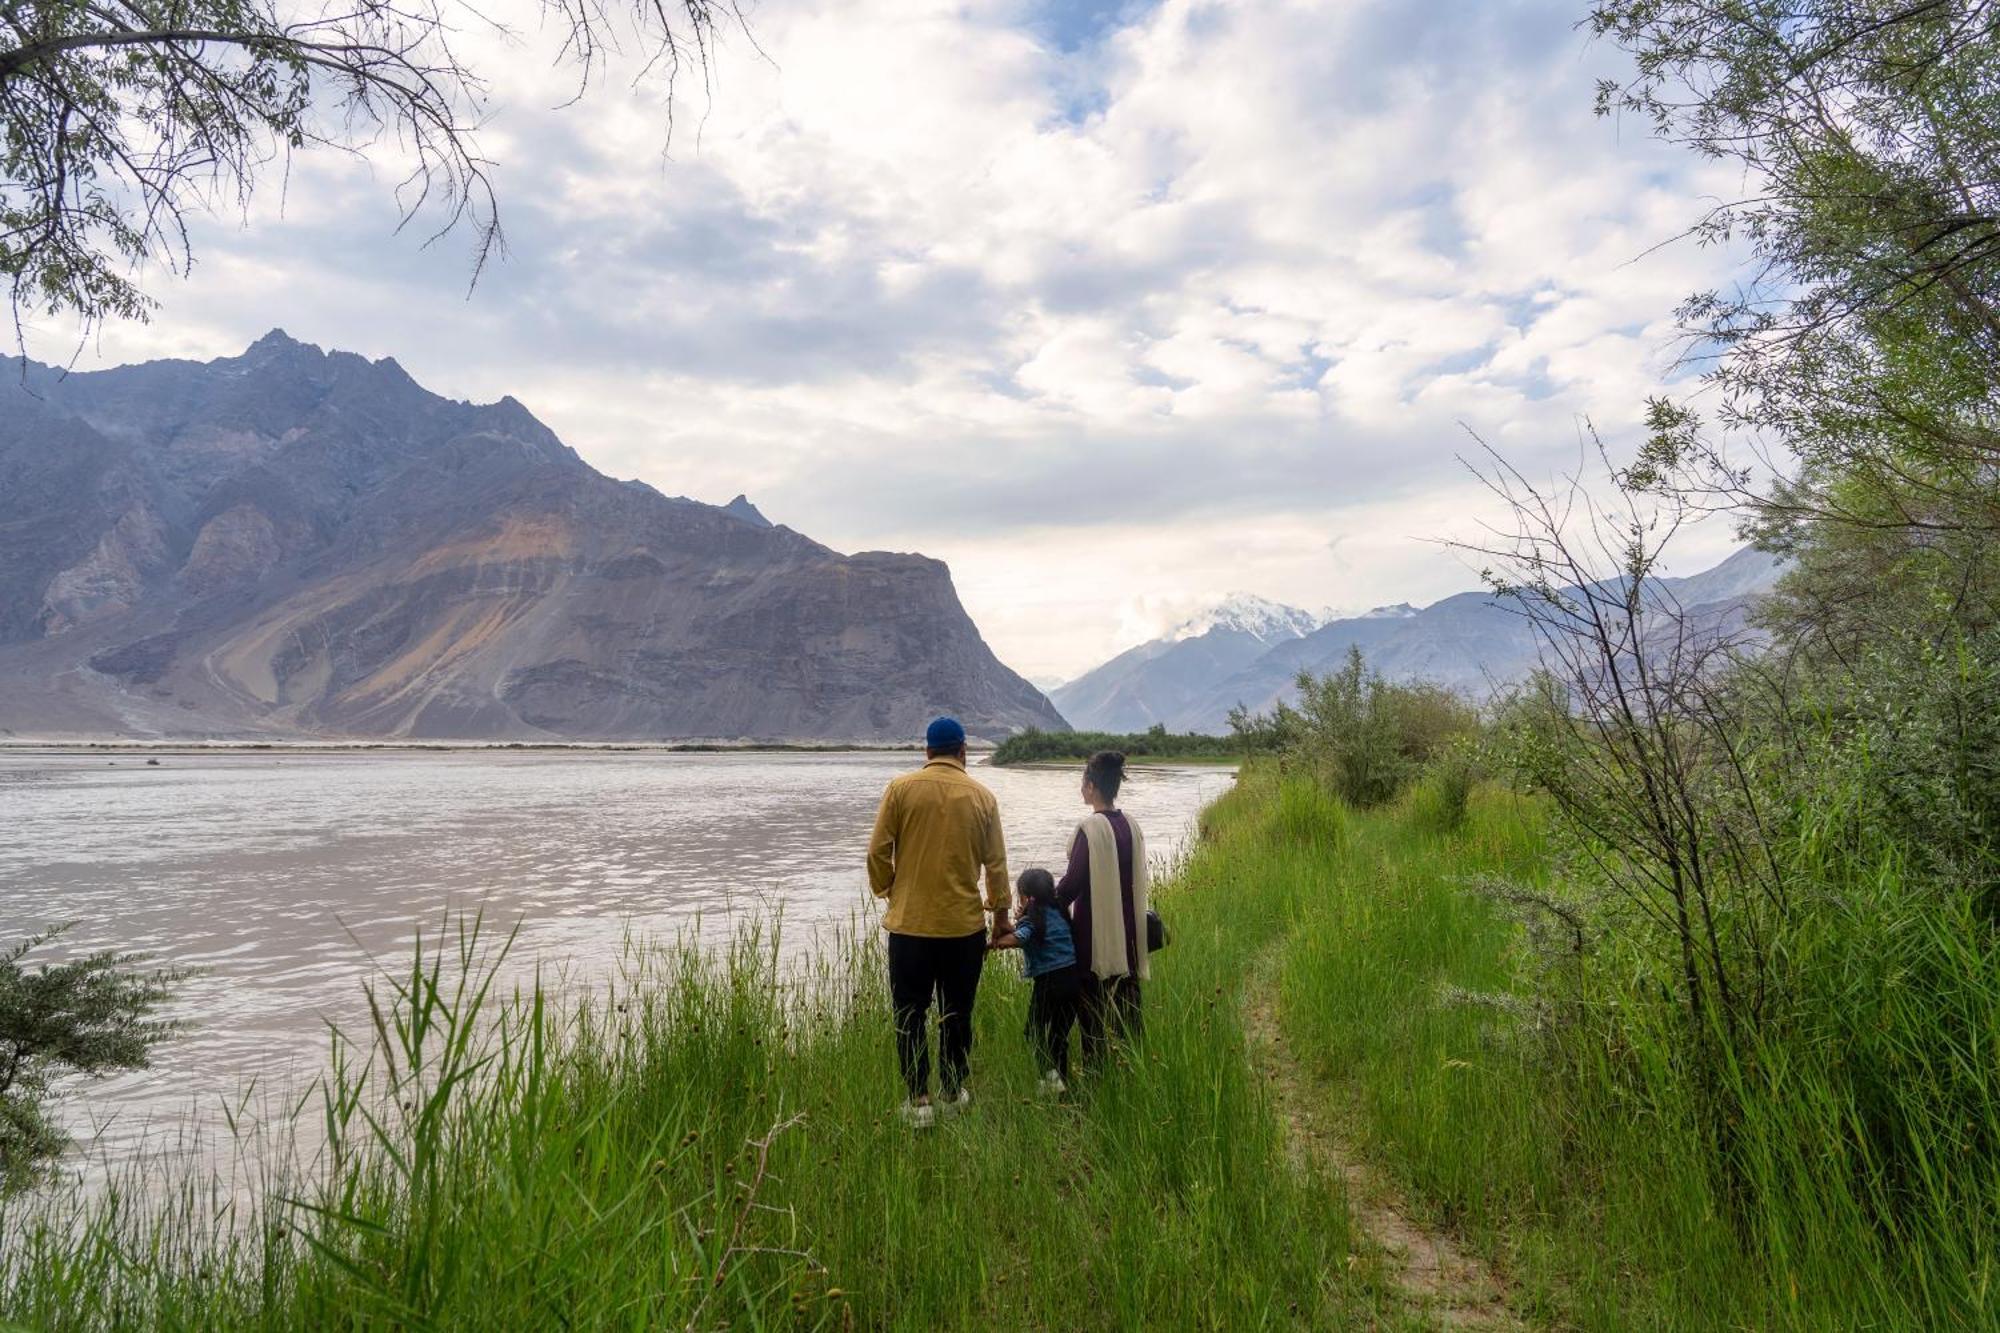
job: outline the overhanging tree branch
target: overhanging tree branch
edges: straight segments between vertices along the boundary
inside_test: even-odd
[[[505,32],[467,0],[341,0],[315,8],[279,0],[13,0],[0,6],[0,280],[7,284],[19,346],[28,314],[72,315],[87,328],[106,318],[145,318],[154,303],[141,281],[152,264],[184,272],[194,263],[188,223],[227,190],[246,208],[270,168],[288,173],[292,153],[317,146],[371,154],[389,142],[410,164],[397,193],[402,227],[433,216],[425,244],[466,226],[472,230],[472,283],[504,243],[490,163],[477,146],[488,95],[479,71],[458,56],[453,38],[466,27]],[[722,23],[743,27],[734,0],[544,0],[562,35],[557,58],[578,70],[578,96],[628,47],[636,53],[639,79],[661,83],[667,96],[665,134],[671,135],[675,83],[686,59],[708,71]]]

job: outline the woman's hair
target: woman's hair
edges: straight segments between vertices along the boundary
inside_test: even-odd
[[[1032,923],[1038,933],[1042,929],[1044,911],[1055,905],[1056,883],[1051,871],[1037,867],[1024,870],[1017,879],[1017,891],[1022,899],[1031,904],[1034,915]]]
[[[1124,777],[1126,757],[1123,753],[1109,750],[1096,752],[1086,761],[1086,776],[1108,802],[1115,802]]]

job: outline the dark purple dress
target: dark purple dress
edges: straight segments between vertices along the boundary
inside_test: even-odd
[[[1072,844],[1066,869],[1057,885],[1057,902],[1070,913],[1079,967],[1088,971],[1092,957],[1092,943],[1090,861],[1087,838],[1079,830]],[[1115,836],[1121,883],[1121,901],[1124,917],[1128,974],[1136,976],[1139,964],[1140,937],[1134,902],[1133,842],[1130,823],[1121,811],[1104,812]]]

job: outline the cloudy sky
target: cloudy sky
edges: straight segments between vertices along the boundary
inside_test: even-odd
[[[287,189],[201,229],[191,278],[154,277],[163,306],[151,325],[105,327],[79,364],[232,354],[273,325],[307,341],[397,359],[433,391],[480,401],[515,394],[599,469],[716,503],[746,491],[772,517],[842,550],[919,550],[949,561],[965,603],[1005,661],[1043,682],[1074,675],[1218,596],[1239,589],[1311,607],[1430,601],[1476,582],[1440,539],[1473,535],[1490,508],[1459,462],[1473,430],[1536,477],[1576,465],[1584,420],[1627,447],[1645,397],[1671,374],[1673,305],[1726,273],[1727,255],[1666,242],[1731,183],[1631,126],[1594,119],[1591,88],[1618,60],[1574,28],[1584,0],[1366,0],[1041,4],[891,0],[767,0],[749,13],[760,53],[738,37],[719,53],[710,99],[690,86],[669,146],[660,94],[612,80],[576,107],[530,17],[519,43],[475,46],[494,83],[487,131],[511,251],[467,299],[468,248],[395,231],[394,171],[326,153],[295,162]],[[1676,569],[1702,568],[1733,544],[1720,524],[1686,542]],[[62,359],[55,330],[30,350]]]

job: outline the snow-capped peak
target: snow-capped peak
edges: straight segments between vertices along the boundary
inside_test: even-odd
[[[1197,637],[1218,629],[1248,633],[1265,642],[1275,642],[1305,636],[1326,622],[1323,616],[1246,593],[1233,593],[1204,611],[1181,622],[1166,637],[1176,642]]]

